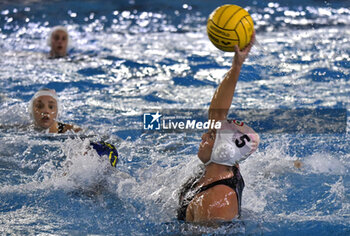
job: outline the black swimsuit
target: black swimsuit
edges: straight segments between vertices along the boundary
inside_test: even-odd
[[[58,133],[61,133],[59,134],[63,133],[63,132],[65,128],[66,124],[58,122]]]
[[[238,215],[240,218],[241,210],[241,202],[243,189],[245,185],[242,177],[239,170],[235,165],[232,168],[234,175],[233,177],[226,179],[219,180],[207,185],[200,188],[193,192],[193,188],[199,179],[200,178],[196,178],[191,180],[185,184],[181,192],[179,201],[180,207],[177,212],[178,214],[178,220],[186,220],[186,214],[187,208],[189,204],[194,198],[198,194],[218,185],[225,185],[233,189],[237,195],[238,207]]]

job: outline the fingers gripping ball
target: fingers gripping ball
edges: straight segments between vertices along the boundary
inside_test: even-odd
[[[118,161],[118,154],[117,150],[114,145],[110,144],[106,142],[101,141],[99,142],[91,142],[92,147],[93,147],[100,156],[107,155],[109,158],[110,162],[113,167],[115,167]]]
[[[218,49],[229,52],[234,52],[234,45],[238,45],[240,49],[244,48],[249,44],[252,35],[254,31],[254,24],[252,19],[249,13],[245,10],[239,6],[235,5],[223,5],[214,10],[210,15],[207,22],[207,30],[208,36],[210,40]]]

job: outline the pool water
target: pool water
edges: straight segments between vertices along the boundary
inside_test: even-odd
[[[242,69],[232,106],[232,119],[236,110],[249,111],[256,115],[263,110],[272,122],[276,120],[274,112],[282,112],[281,117],[296,108],[311,112],[320,109],[331,109],[332,121],[342,115],[338,122],[342,128],[331,132],[314,131],[302,132],[297,126],[308,124],[307,120],[299,124],[308,114],[299,113],[290,119],[289,129],[272,129],[270,124],[244,115],[244,120],[259,132],[262,141],[258,151],[239,165],[246,184],[243,194],[242,217],[215,228],[179,222],[176,218],[178,203],[178,190],[185,181],[200,169],[200,162],[196,157],[202,131],[180,132],[144,132],[142,115],[149,110],[169,111],[175,114],[181,110],[197,109],[204,111],[208,108],[212,95],[230,66],[233,54],[219,51],[210,42],[206,34],[206,20],[211,11],[227,1],[162,1],[158,0],[100,1],[63,1],[18,0],[0,2],[0,141],[0,232],[4,234],[100,234],[135,235],[180,234],[295,235],[350,235],[350,149],[349,145],[350,45],[350,1],[234,1],[250,12],[255,23],[257,42]],[[81,126],[85,130],[80,134],[51,135],[34,132],[27,110],[28,102],[34,93],[42,87],[54,88],[58,93],[62,107],[59,120]],[[67,26],[72,42],[68,58],[48,60],[47,36],[51,28],[58,24]],[[92,151],[86,151],[90,140],[95,141],[102,139],[117,145],[120,159],[116,169],[109,166],[108,160],[101,159]],[[302,162],[302,168],[296,168],[293,164],[297,159]],[[319,122],[319,127],[328,126],[326,122]]]

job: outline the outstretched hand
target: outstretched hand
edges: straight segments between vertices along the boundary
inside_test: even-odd
[[[251,40],[249,44],[242,50],[239,49],[238,45],[235,45],[234,47],[234,51],[235,53],[234,58],[232,64],[232,66],[237,66],[241,67],[246,58],[247,58],[250,51],[252,47],[255,42],[255,31],[254,31],[251,37]]]
[[[253,32],[250,43],[243,50],[239,50],[239,47],[237,46],[234,47],[235,54],[233,59],[232,66],[219,86],[215,92],[210,104],[209,111],[209,119],[218,121],[227,119],[227,115],[232,102],[233,97],[237,82],[239,78],[240,70],[244,61],[247,57],[255,41],[255,32]]]

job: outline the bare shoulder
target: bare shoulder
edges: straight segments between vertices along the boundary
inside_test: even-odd
[[[215,220],[232,220],[238,213],[238,206],[237,197],[235,191],[229,187],[224,185],[217,185],[198,195],[193,199],[189,206],[187,215],[192,217],[192,221],[197,222]]]
[[[73,125],[69,124],[65,124],[63,132],[64,133],[70,130],[75,131],[73,132],[78,132],[82,130],[80,127]]]

